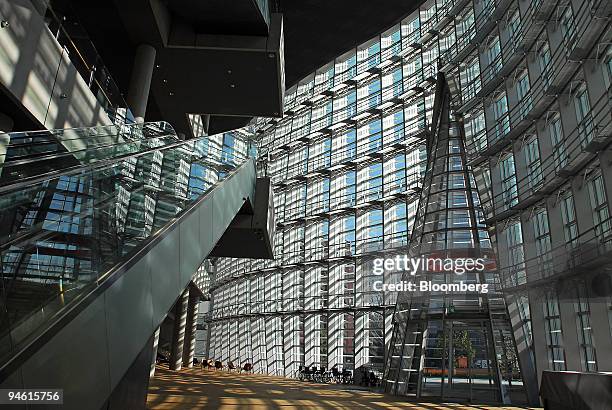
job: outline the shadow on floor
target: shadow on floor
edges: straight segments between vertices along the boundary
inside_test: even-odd
[[[232,409],[279,410],[331,409],[340,410],[366,409],[389,410],[400,409],[421,410],[472,409],[476,410],[503,409],[521,409],[517,407],[500,407],[485,405],[467,405],[448,403],[430,403],[401,401],[396,397],[378,393],[347,388],[337,385],[306,383],[292,379],[258,374],[243,374],[224,371],[203,370],[198,368],[186,369],[176,372],[158,366],[149,389],[147,408],[152,410],[193,409],[227,410]]]

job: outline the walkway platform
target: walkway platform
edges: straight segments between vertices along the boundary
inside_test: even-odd
[[[344,387],[340,385],[307,383],[292,379],[258,374],[243,374],[224,371],[203,370],[199,368],[185,369],[178,372],[169,371],[167,368],[158,366],[149,389],[147,408],[151,410],[177,410],[186,409],[235,410],[239,409],[258,410],[311,410],[328,409],[343,410],[366,409],[389,410],[460,410],[485,410],[494,409],[517,410],[526,408],[516,407],[502,407],[483,405],[468,405],[448,403],[434,403],[401,401],[399,397]]]

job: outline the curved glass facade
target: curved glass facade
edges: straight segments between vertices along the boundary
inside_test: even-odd
[[[211,296],[209,357],[253,364],[256,371],[294,377],[300,365],[356,369],[364,365],[382,371],[391,340],[395,294],[374,291],[371,260],[381,255],[406,252],[423,183],[426,155],[425,143],[432,116],[436,73],[443,70],[449,83],[452,110],[461,117],[466,134],[465,161],[473,174],[487,230],[493,247],[510,316],[522,374],[534,370],[612,371],[612,294],[607,256],[612,247],[608,198],[612,193],[611,154],[606,150],[611,134],[612,37],[606,1],[503,0],[461,1],[427,1],[397,25],[330,62],[286,91],[284,118],[256,120],[260,173],[269,175],[274,183],[277,229],[274,260],[217,259]],[[464,223],[466,218],[456,211],[439,216],[436,223]],[[385,274],[384,281],[397,283],[397,274]],[[537,379],[529,382],[537,391]]]

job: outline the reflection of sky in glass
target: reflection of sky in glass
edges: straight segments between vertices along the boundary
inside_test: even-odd
[[[184,142],[179,147],[167,148],[169,144],[180,142],[162,123],[121,127],[120,136],[116,135],[117,129],[110,127],[93,130],[81,129],[68,132],[62,131],[56,135],[72,135],[85,138],[90,135],[99,137],[80,158],[88,163],[104,159],[109,162],[75,168],[74,175],[61,175],[8,192],[4,196],[2,215],[7,224],[2,231],[3,244],[10,236],[14,243],[2,253],[3,285],[10,298],[20,298],[21,289],[30,296],[20,303],[6,306],[14,326],[49,303],[67,302],[123,258],[195,200],[244,159],[247,143],[233,135],[212,136]],[[39,159],[33,152],[27,152],[31,157],[27,163],[29,175],[48,171],[36,169]],[[116,143],[112,150],[99,142],[110,137]],[[45,139],[54,138],[54,131],[45,133]],[[223,148],[214,141],[224,141]],[[138,156],[122,156],[137,152]],[[15,138],[16,145],[24,140]],[[5,167],[14,165],[8,160]],[[62,151],[60,155],[73,155]],[[63,172],[61,167],[55,173]]]

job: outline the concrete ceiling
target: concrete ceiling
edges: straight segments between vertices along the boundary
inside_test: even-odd
[[[313,71],[350,49],[372,38],[410,14],[424,0],[271,0],[279,12],[283,14],[284,20],[286,86],[288,88]]]
[[[199,32],[211,34],[250,35],[259,35],[263,36],[267,35],[268,28],[263,19],[253,17],[260,15],[260,11],[256,4],[255,0],[245,1],[238,1],[232,0],[231,7],[227,7],[229,0],[165,0],[164,3],[173,14],[187,21]],[[233,24],[227,24],[229,20]]]

